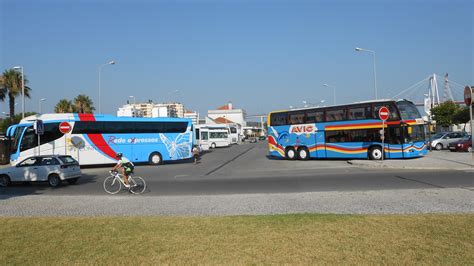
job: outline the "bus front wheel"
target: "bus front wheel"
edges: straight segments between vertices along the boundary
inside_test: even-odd
[[[150,154],[149,159],[149,164],[154,165],[158,165],[162,163],[162,158],[161,154],[157,152],[154,152]]]
[[[296,153],[294,148],[292,147],[288,147],[285,152],[285,155],[286,159],[290,160],[294,160],[296,157]]]
[[[382,158],[382,148],[379,146],[375,146],[371,148],[370,147],[369,154],[369,159],[372,160],[381,160]]]
[[[307,148],[305,147],[301,147],[299,148],[298,149],[298,158],[301,160],[308,160],[309,158],[309,153]]]

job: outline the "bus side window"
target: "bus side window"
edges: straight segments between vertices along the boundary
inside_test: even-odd
[[[32,126],[29,126],[25,132],[21,141],[20,151],[22,151],[30,149],[36,147],[38,143],[37,137]]]
[[[288,123],[287,118],[288,114],[287,112],[284,112],[280,113],[276,113],[272,114],[270,120],[271,118],[271,126],[276,126],[287,125]]]

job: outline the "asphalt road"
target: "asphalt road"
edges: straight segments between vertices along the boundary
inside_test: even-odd
[[[104,192],[102,185],[110,167],[83,168],[83,177],[74,185],[65,184],[56,189],[49,188],[46,184],[15,184],[7,188],[0,188],[0,215],[153,215],[157,214],[174,215],[217,215],[310,212],[360,213],[460,212],[474,212],[474,173],[469,171],[375,169],[358,167],[348,164],[346,160],[326,160],[292,161],[271,159],[266,157],[266,141],[255,144],[234,145],[230,148],[216,149],[203,155],[201,160],[196,166],[191,162],[179,162],[156,166],[141,165],[136,167],[136,175],[142,176],[146,180],[148,188],[141,196],[131,195],[125,191],[115,196],[110,196]],[[120,206],[134,206],[132,211],[123,211]],[[92,208],[82,203],[89,201],[94,203]]]

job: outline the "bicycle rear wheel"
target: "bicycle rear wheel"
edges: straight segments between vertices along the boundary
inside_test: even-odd
[[[114,194],[118,193],[121,189],[122,186],[120,180],[114,176],[110,176],[105,179],[103,184],[104,188],[105,191],[110,194]]]
[[[143,178],[142,178],[138,176],[134,176],[129,178],[129,184],[131,185],[130,190],[133,194],[140,194],[144,192],[146,188],[146,184]]]

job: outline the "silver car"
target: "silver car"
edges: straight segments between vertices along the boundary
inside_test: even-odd
[[[440,150],[445,149],[448,147],[449,143],[453,142],[458,141],[467,136],[467,132],[442,132],[436,134],[431,137],[431,147],[437,149],[435,150]]]
[[[11,167],[0,169],[0,187],[6,187],[12,182],[22,182],[47,181],[51,187],[57,187],[65,180],[70,184],[74,184],[81,176],[81,170],[78,162],[70,156],[58,155],[46,155],[42,156],[36,156],[30,157]]]

